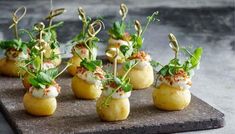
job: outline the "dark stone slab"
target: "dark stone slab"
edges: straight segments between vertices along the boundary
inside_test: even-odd
[[[153,106],[152,98],[151,94],[153,89],[152,87],[145,90],[133,91],[130,98],[131,108],[130,114],[127,120],[118,122],[102,122],[96,113],[95,101],[82,100],[78,100],[74,97],[70,86],[71,82],[71,76],[65,72],[57,81],[62,87],[62,92],[57,98],[58,106],[54,115],[49,117],[35,117],[27,114],[24,109],[22,102],[24,93],[24,89],[20,80],[16,78],[12,78],[0,76],[0,107],[11,126],[16,133],[34,133],[36,132],[41,134],[74,133],[118,133],[116,134],[125,133],[123,134],[137,133],[141,134],[146,133],[167,133],[200,130],[220,128],[224,126],[224,114],[214,108],[200,99],[192,95],[192,100],[189,106],[185,110],[171,112],[159,110]]]

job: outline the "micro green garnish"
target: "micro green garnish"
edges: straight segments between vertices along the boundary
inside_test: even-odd
[[[53,49],[59,46],[59,44],[57,40],[56,28],[55,30],[55,28],[63,24],[63,22],[60,22],[54,25],[52,25],[53,19],[58,16],[62,14],[66,11],[64,8],[60,8],[52,10],[52,0],[51,3],[51,10],[48,15],[45,19],[49,21],[49,25],[48,28],[43,29],[45,30],[45,35],[44,39],[48,42],[49,42],[52,49]]]
[[[26,12],[27,11],[25,7],[18,7],[20,8],[16,9],[12,16],[13,24],[12,23],[9,27],[10,29],[14,27],[14,34],[16,39],[10,40],[0,41],[0,48],[3,49],[7,49],[5,50],[9,49],[14,48],[19,51],[23,51],[23,53],[27,53],[27,43],[22,41],[19,37],[18,30],[18,24],[21,19],[25,16]],[[19,16],[16,14],[21,11],[22,9],[22,14]]]
[[[26,43],[28,48],[30,49],[30,53],[29,53],[31,57],[39,55],[40,52],[38,47],[41,46],[43,50],[48,49],[54,49],[58,47],[59,46],[59,42],[57,40],[56,28],[62,25],[63,23],[64,22],[60,22],[48,27],[45,26],[43,22],[38,22],[40,23],[36,23],[33,27],[33,30],[20,29],[21,33],[25,33],[29,36],[30,40]],[[59,54],[58,54],[51,50],[50,55],[44,55],[44,60],[51,60],[55,59],[59,57]],[[40,34],[40,27],[43,27]]]
[[[44,56],[43,56],[45,52],[44,47],[45,44],[44,43],[42,37],[45,26],[43,23],[37,23],[39,24],[35,25],[35,29],[38,30],[39,34],[38,44],[37,44],[33,47],[36,52],[37,49],[37,55],[30,55],[30,58],[25,61],[27,63],[23,66],[20,67],[27,72],[30,75],[29,82],[32,86],[38,89],[43,89],[52,84],[55,83],[55,79],[65,71],[68,66],[70,66],[70,64],[67,64],[67,65],[63,70],[59,72],[57,68],[54,68],[46,69],[43,67],[44,61]],[[33,54],[35,54],[34,52]]]
[[[5,50],[9,49],[14,48],[19,51],[24,51],[22,52],[26,54],[27,52],[27,47],[28,49],[27,44],[27,43],[22,41],[21,39],[16,40],[18,39],[16,39],[12,39],[14,40],[10,40],[0,41],[0,48],[3,49],[7,49]]]
[[[116,76],[117,66],[117,59],[118,51],[116,51],[116,53],[114,57],[114,67],[113,74],[109,74],[107,73],[105,77],[107,78],[103,81],[104,86],[105,85],[112,83],[115,83],[117,86],[118,87],[112,90],[112,91],[103,102],[101,105],[102,106],[109,106],[109,103],[113,94],[121,88],[124,92],[128,92],[132,90],[132,85],[128,82],[130,82],[130,79],[128,78],[126,78],[128,74],[131,70],[134,67],[140,62],[136,60],[131,60],[124,63],[124,67],[125,73],[123,76]]]
[[[89,51],[89,55],[88,60],[96,60],[96,58],[93,52],[93,49],[98,47],[97,46],[96,44],[99,40],[99,38],[95,36],[103,29],[101,28],[105,28],[104,23],[100,20],[98,19],[92,22],[90,17],[87,17],[85,11],[80,7],[78,10],[79,17],[82,21],[82,30],[78,35],[77,34],[73,40],[73,42],[76,42],[76,44],[80,44],[85,46],[88,50]],[[79,55],[79,53],[78,52],[77,55],[82,58],[83,57]],[[76,47],[75,45],[74,47]]]
[[[174,51],[175,55],[174,59],[170,60],[170,62],[166,65],[162,67],[158,73],[163,76],[170,75],[174,75],[178,70],[183,69],[190,77],[190,71],[194,69],[199,66],[202,53],[203,53],[203,49],[200,47],[195,49],[193,53],[191,53],[185,48],[180,48],[177,40],[175,36],[171,33],[168,35],[169,39],[169,45],[172,49]],[[178,52],[179,54],[180,50],[189,54],[189,57],[182,65],[178,57]]]
[[[92,22],[90,17],[87,17],[85,11],[80,7],[78,10],[79,17],[82,21],[82,30],[73,40],[73,42],[76,42],[76,44],[80,44],[85,46],[87,49],[89,53],[88,58],[84,58],[78,51],[79,48],[76,48],[76,46],[73,47],[74,53],[74,54],[78,56],[82,61],[80,64],[80,66],[84,67],[88,70],[92,72],[94,72],[95,71],[97,66],[101,67],[102,65],[102,61],[100,60],[96,60],[96,56],[94,53],[94,48],[97,48],[96,44],[99,40],[100,39],[95,36],[104,28],[104,23],[100,20],[98,19]]]
[[[159,12],[157,11],[155,12],[150,16],[147,17],[147,22],[143,30],[141,24],[138,20],[136,20],[134,25],[136,32],[137,33],[132,35],[133,47],[134,51],[132,52],[136,53],[140,51],[139,50],[142,46],[143,45],[143,41],[144,37],[143,39],[144,34],[146,31],[150,23],[156,21],[161,21],[155,17],[158,16]]]
[[[88,68],[88,71],[94,72],[95,71],[97,66],[100,67],[102,67],[102,61],[100,60],[92,60],[88,61],[85,57],[85,60],[84,58],[80,64],[80,66],[85,67],[87,70]]]
[[[125,19],[128,12],[128,7],[124,4],[123,3],[120,5],[120,9],[119,12],[121,16],[122,17],[121,22],[117,21],[113,23],[113,27],[108,31],[110,32],[108,32],[111,37],[115,39],[123,39],[124,35],[126,31],[126,26]]]

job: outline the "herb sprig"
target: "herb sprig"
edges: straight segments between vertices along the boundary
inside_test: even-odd
[[[73,49],[75,53],[82,61],[80,64],[80,66],[84,67],[90,71],[93,72],[95,71],[97,66],[102,67],[102,61],[100,60],[96,60],[96,56],[94,53],[94,48],[97,48],[97,45],[96,45],[99,40],[99,38],[95,36],[105,27],[103,22],[102,21],[98,19],[94,21],[92,21],[90,17],[87,17],[85,11],[80,7],[78,10],[79,17],[82,21],[82,30],[73,40],[73,42],[76,42],[76,44],[80,44],[85,46],[89,52],[88,58],[86,58],[82,57],[78,51],[79,48],[76,48],[76,46],[73,47]]]
[[[111,101],[111,98],[113,94],[121,88],[124,92],[128,92],[132,90],[132,85],[130,83],[130,79],[126,77],[131,70],[133,68],[140,62],[136,60],[131,60],[124,63],[124,67],[125,73],[123,76],[118,76],[116,75],[117,67],[117,59],[118,51],[117,49],[116,54],[114,60],[114,67],[113,74],[107,73],[106,73],[105,77],[107,78],[103,81],[103,85],[107,85],[111,83],[115,83],[116,86],[118,86],[114,89],[112,91],[103,102],[101,105],[102,106],[108,106],[110,101]]]
[[[191,70],[192,70],[199,66],[202,53],[203,53],[203,49],[200,47],[195,49],[193,53],[189,52],[186,48],[180,48],[177,40],[175,36],[171,33],[168,35],[169,39],[169,45],[172,49],[174,51],[175,55],[174,59],[170,60],[170,62],[166,65],[162,67],[158,73],[163,76],[172,75],[174,75],[178,70],[183,69],[190,77],[191,73],[190,75]],[[186,52],[189,56],[189,58],[183,63],[181,63],[178,57],[178,55],[180,51]]]
[[[45,61],[44,62],[44,58],[45,48],[44,50],[45,43],[42,36],[44,31],[45,25],[42,23],[37,23],[39,24],[35,25],[35,29],[38,30],[39,34],[39,38],[34,46],[32,47],[29,59],[25,60],[26,65],[21,66],[22,69],[26,71],[26,73],[30,75],[29,83],[34,87],[39,89],[43,89],[52,84],[55,83],[55,79],[65,71],[68,66],[70,66],[70,64],[67,64],[67,65],[63,70],[59,72],[57,68],[44,69],[43,65]]]
[[[28,10],[24,7],[18,7],[20,8],[16,9],[12,16],[13,23],[9,26],[9,29],[14,28],[13,32],[14,30],[15,39],[10,40],[0,41],[0,48],[3,49],[7,50],[10,49],[14,48],[15,49],[18,51],[22,51],[26,54],[27,53],[27,49],[28,47],[26,42],[22,41],[23,40],[19,37],[18,28],[18,24],[22,19],[25,15],[27,11]],[[20,11],[21,12],[23,13],[20,15],[18,15]]]
[[[143,35],[144,37],[144,34],[146,31],[150,23],[156,21],[160,21],[160,20],[156,18],[159,14],[159,12],[157,11],[155,12],[150,16],[147,17],[147,21],[145,26],[143,30],[142,27],[141,23],[137,20],[135,20],[135,24],[134,25],[136,32],[136,33],[132,35],[133,47],[133,53],[135,53],[139,52],[139,51],[143,44],[144,39]]]
[[[123,39],[126,31],[126,26],[127,28],[125,21],[128,11],[128,7],[124,4],[123,3],[120,5],[120,9],[119,12],[122,18],[121,21],[118,21],[114,22],[112,27],[108,32],[111,37],[115,39]]]

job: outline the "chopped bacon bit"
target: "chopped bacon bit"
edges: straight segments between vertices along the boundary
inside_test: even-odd
[[[33,87],[29,88],[29,93],[32,94],[33,90],[32,88]]]
[[[62,92],[61,91],[61,87],[58,85],[60,84],[54,83],[54,87],[55,86],[58,93]]]
[[[177,71],[174,76],[169,76],[171,75],[164,76],[164,79],[169,83],[170,83],[171,86],[174,82],[179,82],[179,81],[188,79],[189,77],[186,72],[182,69],[181,69]],[[188,82],[187,84],[191,86],[192,84],[192,82]],[[160,75],[160,78],[159,78],[162,82],[163,79]]]
[[[113,83],[109,83],[109,86],[113,88],[116,88],[117,87],[116,83],[112,82]]]
[[[43,93],[44,96],[49,95],[47,94],[51,91],[47,88],[45,89],[44,90],[44,95]]]
[[[21,52],[22,51],[19,51],[14,48],[11,48],[7,49],[6,53],[5,53],[7,57],[11,57],[15,58],[18,57]]]
[[[143,51],[139,51],[141,52],[135,53],[129,58],[132,59],[138,59],[142,61],[149,61],[150,60],[150,56],[146,53]]]
[[[77,67],[77,73],[85,74],[84,73],[88,70],[86,68],[82,67]]]
[[[187,85],[192,86],[192,82],[191,81],[187,83]]]
[[[101,69],[103,68],[97,67],[96,68],[95,72],[94,70],[94,75],[98,77],[100,79],[104,79],[105,77],[104,78],[105,72]]]

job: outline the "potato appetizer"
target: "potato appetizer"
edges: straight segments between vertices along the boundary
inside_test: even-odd
[[[105,121],[119,121],[127,119],[128,116],[130,112],[130,103],[128,97],[126,98],[111,98],[109,101],[109,102],[108,106],[104,106],[102,107],[103,102],[108,99],[107,96],[103,96],[103,94],[97,101],[96,107],[97,111],[98,114],[101,119]]]
[[[26,8],[24,7],[19,7],[13,14],[13,24],[8,28],[14,28],[15,39],[9,40],[0,41],[0,49],[6,50],[5,51],[5,57],[1,58],[0,61],[0,74],[4,74],[2,75],[17,77],[23,75],[25,72],[18,66],[22,65],[21,60],[27,59],[28,57],[28,47],[26,42],[22,41],[23,40],[19,37],[18,30],[18,25],[19,21],[23,18],[26,13]],[[23,14],[20,16],[17,15],[19,11],[22,11]]]
[[[30,87],[29,88],[25,94],[23,100],[23,102],[25,109],[29,114],[37,116],[47,116],[51,115],[55,112],[57,105],[56,98],[60,92],[60,87],[55,81],[56,78],[64,71],[65,71],[68,66],[68,65],[60,72],[59,73],[57,68],[44,69],[42,68],[42,63],[40,63],[41,65],[36,68],[35,70],[29,69],[25,69],[28,75],[24,79],[28,78],[25,83],[24,82],[26,88]]]
[[[88,64],[92,65],[94,62],[92,61],[88,62],[84,61],[81,63],[81,67],[78,67],[77,72],[77,74],[72,78],[72,82],[71,86],[74,94],[77,98],[84,99],[96,99],[99,97],[100,97],[102,90],[102,82],[101,82],[104,77],[104,73],[102,69],[97,65],[95,68],[95,70],[89,70],[85,67],[84,66],[84,62],[86,62],[85,64],[89,65]]]
[[[116,51],[119,51],[117,59],[118,64],[119,63],[123,63],[131,54],[133,50],[132,47],[132,43],[131,39],[132,39],[131,35],[126,31],[126,27],[127,25],[125,21],[127,13],[128,13],[128,9],[126,5],[125,4],[121,4],[120,7],[120,14],[122,18],[121,21],[118,21],[114,22],[112,27],[108,32],[110,37],[108,41],[108,45],[106,51],[106,55],[109,61],[112,62],[113,62]],[[124,55],[121,51],[121,49],[123,49],[128,50],[124,48],[129,48],[128,51],[127,50]]]
[[[99,39],[95,36],[99,33],[103,26],[103,22],[99,20],[94,20],[96,21],[91,22],[91,20],[87,20],[85,13],[82,8],[78,8],[79,14],[81,19],[82,17],[83,27],[83,31],[79,34],[83,37],[75,40],[79,43],[73,47],[72,51],[73,55],[72,60],[75,59],[75,55],[76,57],[76,61],[78,62],[72,62],[72,66],[67,70],[71,72],[71,74],[75,74],[72,80],[71,86],[74,94],[77,98],[84,99],[95,99],[99,97],[100,97],[102,85],[101,81],[104,77],[104,73],[102,69],[102,61],[100,60],[96,60],[97,52],[97,48],[96,44]]]
[[[128,73],[127,77],[130,78],[130,82],[133,87],[133,89],[144,89],[149,87],[153,84],[154,80],[154,75],[153,68],[150,63],[151,59],[150,56],[143,51],[141,51],[139,52],[135,54],[134,53],[132,57],[130,57],[130,60],[137,60],[138,62],[138,64]],[[125,64],[124,64],[118,72],[119,75],[123,75],[125,72],[124,68]]]
[[[191,94],[189,90],[189,87],[190,89],[192,83],[191,80],[183,70],[179,70],[174,76],[164,76],[166,77],[161,76],[159,77],[157,86],[152,95],[155,106],[160,109],[167,110],[181,110],[188,106],[191,100]]]
[[[108,73],[103,81],[103,84],[104,88],[103,88],[101,97],[97,100],[96,107],[97,112],[102,121],[118,121],[125,120],[129,116],[130,110],[130,105],[129,98],[131,94],[132,87],[130,83],[129,84],[130,79],[126,77],[128,76],[127,75],[133,68],[133,67],[137,65],[137,63],[132,61],[133,62],[125,62],[126,66],[125,67],[126,73],[122,76],[119,77],[115,74],[117,74],[117,67],[118,49],[117,51],[114,60],[114,69],[113,74]]]
[[[168,64],[162,67],[158,73],[156,84],[156,88],[153,92],[152,94],[154,105],[158,108],[164,110],[181,110],[185,108],[190,104],[191,98],[191,94],[189,90],[189,89],[192,85],[192,83],[191,79],[194,73],[194,69],[198,67],[199,67],[201,57],[203,50],[202,48],[198,48],[192,53],[185,48],[180,48],[177,41],[175,36],[173,34],[169,34],[170,46],[175,53],[175,58],[171,60]],[[190,57],[182,64],[178,58],[178,54],[180,50],[183,50],[188,53]]]
[[[60,91],[60,87],[56,84],[57,85],[51,85],[44,89],[42,88],[36,88],[32,86],[29,90],[24,96],[23,98],[23,102],[25,109],[29,114],[37,116],[47,116],[51,115],[55,112],[57,105],[56,97],[57,97]]]
[[[45,56],[46,51],[45,50],[45,41],[43,38],[42,33],[44,33],[45,28],[43,23],[39,23],[35,25],[35,29],[38,30],[40,36],[39,37],[36,41],[31,48],[30,57],[26,60],[24,61],[25,65],[20,67],[25,71],[26,71],[26,74],[22,81],[25,88],[29,88],[25,94],[23,100],[24,107],[27,112],[32,115],[39,116],[47,116],[51,115],[55,112],[57,105],[56,98],[60,92],[61,87],[56,83],[55,79],[66,70],[69,65],[67,65],[60,73],[58,70],[55,66],[55,65],[50,62],[45,62],[46,57]]]
[[[136,31],[137,32],[131,35],[132,46],[130,47],[121,47],[120,50],[123,55],[129,55],[127,51],[131,50],[131,55],[126,59],[127,61],[131,60],[135,60],[139,62],[138,63],[128,74],[127,77],[130,78],[130,82],[132,85],[134,90],[135,89],[144,89],[149,87],[153,84],[154,80],[154,74],[152,64],[154,62],[151,58],[150,55],[145,52],[140,50],[142,48],[143,44],[144,37],[143,36],[148,26],[152,21],[156,20],[158,19],[153,18],[158,15],[158,12],[154,12],[152,15],[147,17],[148,19],[146,23],[146,25],[143,30],[142,27],[142,26],[138,20],[136,20],[134,26]],[[120,74],[118,75],[123,75],[125,70],[123,69],[125,65],[123,65],[118,72]]]
[[[96,60],[97,54],[97,42],[100,40],[96,36],[104,26],[103,22],[102,21],[98,19],[92,22],[90,18],[91,17],[86,16],[86,14],[84,10],[80,7],[78,10],[79,18],[81,18],[82,22],[82,29],[80,33],[74,37],[72,41],[73,45],[72,50],[72,56],[69,61],[72,65],[69,67],[67,71],[73,76],[76,75],[77,72],[76,71],[79,66],[80,68],[80,64],[83,58],[84,59]]]

